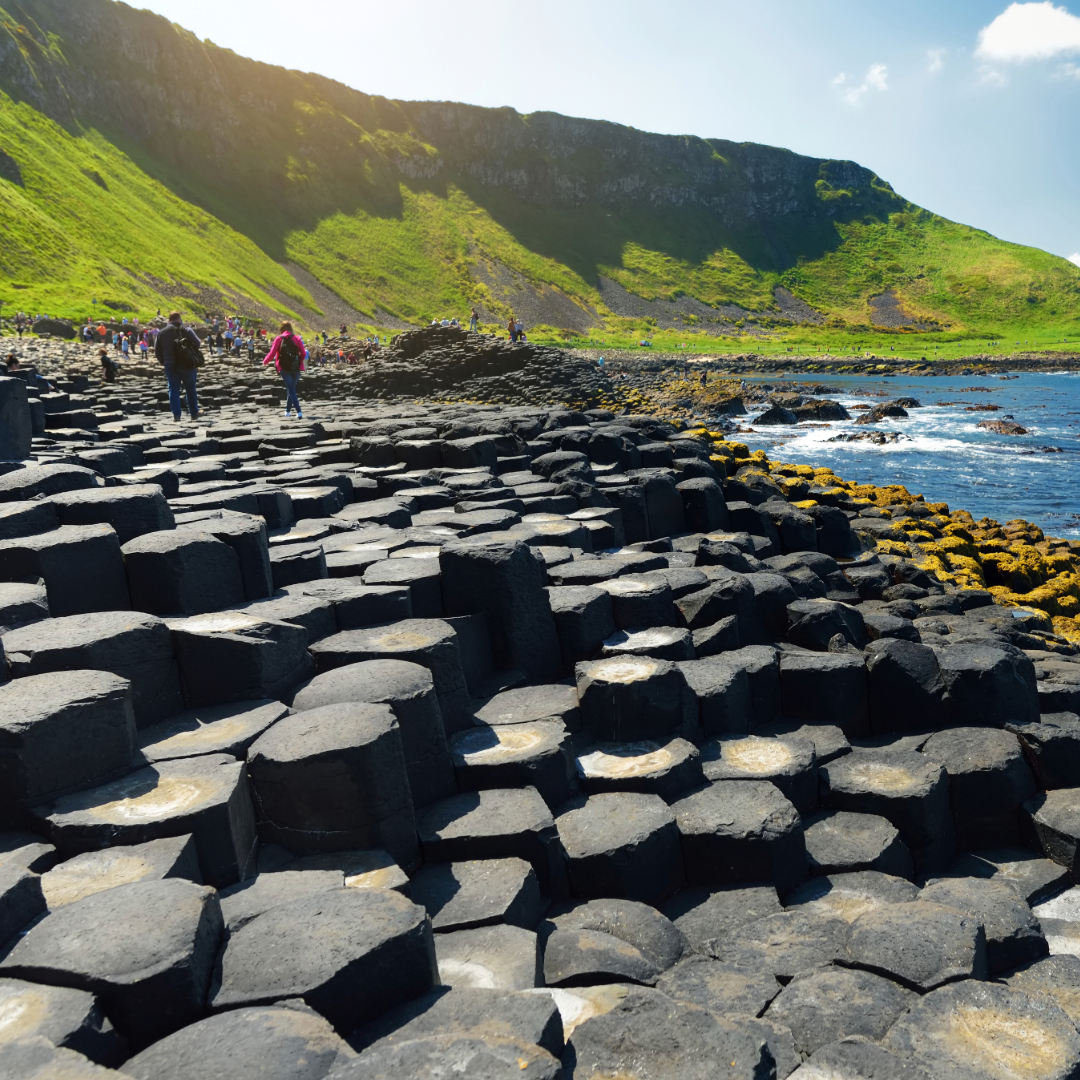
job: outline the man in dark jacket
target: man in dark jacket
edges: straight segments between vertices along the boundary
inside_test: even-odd
[[[154,348],[156,357],[163,365],[169,389],[169,401],[174,420],[179,422],[181,418],[181,386],[185,392],[190,416],[193,421],[199,418],[196,386],[197,382],[197,368],[176,364],[177,354],[176,344],[179,338],[186,337],[197,350],[201,345],[194,331],[183,326],[180,313],[175,311],[169,314],[169,324],[157,336]]]

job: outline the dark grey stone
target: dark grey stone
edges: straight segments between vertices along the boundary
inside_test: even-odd
[[[783,653],[780,659],[780,683],[784,715],[789,718],[836,725],[849,737],[865,734],[868,729],[867,678],[863,657],[856,653]]]
[[[934,734],[921,749],[926,757],[944,766],[948,779],[956,844],[959,850],[1015,846],[1020,841],[1020,807],[1036,791],[1036,783],[1024,759],[1016,736],[1012,732],[982,728],[954,728]]]
[[[171,531],[148,533],[123,545],[124,563],[134,608],[151,614],[176,616],[195,615],[241,605],[246,601],[238,557],[231,547],[209,534],[192,529],[179,529]]]
[[[58,617],[97,611],[126,610],[131,607],[123,557],[115,531],[108,525],[66,526],[33,536],[0,541],[0,580],[30,583],[44,582],[51,613]]]
[[[901,840],[897,829],[885,818],[870,814],[861,814],[842,811],[823,811],[804,820],[805,839],[811,874],[816,875],[872,870],[911,880],[914,873],[910,852]]]
[[[432,936],[426,911],[392,890],[343,888],[298,900],[269,909],[231,935],[222,954],[209,1001],[214,1010],[232,1009],[300,997],[342,1033],[430,990],[437,977]]]
[[[14,1049],[10,1044],[41,1038],[56,1047],[73,1051],[94,1062],[107,1066],[117,1065],[125,1055],[125,1044],[103,1012],[93,994],[84,990],[4,978],[0,982],[0,1013],[10,1019],[0,1040],[6,1054]]]
[[[782,991],[769,1007],[768,1018],[784,1025],[792,1031],[798,1051],[806,1057],[821,1047],[849,1036],[860,1036],[879,1042],[899,1016],[915,1003],[917,995],[889,980],[866,971],[828,967],[820,970],[797,975]]]
[[[664,899],[680,887],[683,881],[682,854],[674,815],[659,796],[628,792],[591,795],[556,819],[559,837],[566,854],[571,894],[584,898],[617,897],[654,904]]]
[[[668,801],[704,783],[700,753],[693,744],[684,739],[676,738],[667,742],[605,743],[592,745],[577,758],[577,771],[582,788],[589,794],[622,791],[656,795]]]
[[[441,620],[413,620],[400,621],[386,626],[342,632],[314,644],[311,649],[319,674],[357,662],[380,659],[392,659],[420,664],[431,671],[445,730],[448,735],[467,726],[469,699],[456,632],[449,624]]]
[[[431,672],[421,665],[399,660],[384,659],[369,661],[334,669],[316,677],[299,691],[293,701],[294,708],[300,711],[348,701],[361,701],[387,704],[392,708],[400,727],[406,770],[415,807],[423,807],[453,794],[456,790],[455,777]]]
[[[705,736],[726,733],[746,733],[754,724],[754,708],[751,679],[745,666],[732,659],[736,654],[726,652],[724,655],[679,663],[679,667],[697,703],[700,729]]]
[[[686,947],[686,941],[672,923],[651,906],[625,899],[597,899],[576,906],[566,911],[553,913],[541,924],[539,935],[544,944],[544,976],[547,986],[573,986],[625,981],[651,985],[680,959]]]
[[[982,923],[986,938],[987,958],[990,974],[995,975],[1048,955],[1049,949],[1038,922],[1025,901],[1008,885],[990,880],[946,878],[929,884],[920,893],[920,902],[929,902],[955,908],[977,919]]]
[[[180,682],[169,628],[160,618],[135,612],[99,612],[41,621],[3,635],[3,642],[12,676],[18,677],[35,676],[75,669],[108,671],[130,681],[136,726],[142,727],[167,718],[182,709]]]
[[[529,863],[519,858],[506,858],[432,864],[420,870],[411,880],[410,897],[427,910],[434,931],[438,933],[506,923],[534,931],[548,903],[541,895],[535,872]]]
[[[949,719],[946,688],[934,650],[921,644],[893,638],[873,641],[866,649],[870,720],[871,730],[876,734],[917,730],[933,730],[945,727]]]
[[[909,903],[886,904],[862,913],[851,925],[847,959],[852,965],[873,971],[921,993],[926,993],[949,982],[970,979],[980,980],[988,977],[986,941],[981,920],[953,908],[919,900]]]
[[[672,803],[681,836],[685,871],[690,885],[714,886],[741,882],[770,881],[783,893],[807,877],[808,869],[801,822],[797,811],[773,784],[763,781],[717,781]]]
[[[806,740],[789,736],[763,737],[755,735],[721,735],[703,744],[701,753],[703,770],[707,780],[767,780],[773,783],[801,814],[809,814],[816,810],[818,802],[817,766],[813,744]]]
[[[887,818],[899,831],[902,839],[911,852],[917,878],[944,870],[953,858],[953,838],[948,783],[944,768],[918,753],[886,750],[858,750],[819,768],[822,806],[859,813],[875,814]]]
[[[561,721],[553,719],[519,724],[492,726],[476,726],[454,734],[448,742],[459,791],[517,787],[534,787],[551,807],[558,807],[577,789],[572,740]]]
[[[118,487],[90,488],[60,493],[50,497],[61,526],[78,526],[96,524],[106,524],[113,526],[121,545],[138,536],[155,531],[173,529],[175,524],[173,514],[160,487],[155,484],[140,484]]]
[[[490,631],[497,668],[523,670],[534,680],[543,679],[555,673],[560,667],[560,645],[546,590],[546,570],[525,544],[518,541],[494,539],[489,541],[454,541],[443,546],[439,559],[442,574],[443,610],[449,616],[485,613]]]
[[[379,1048],[412,1040],[445,1035],[474,1035],[480,1039],[491,1038],[499,1040],[516,1038],[527,1044],[539,1046],[555,1056],[561,1055],[564,1048],[563,1025],[559,1012],[552,999],[544,994],[509,992],[483,988],[438,987],[423,996],[386,1014],[354,1033],[349,1041],[360,1049]]]
[[[673,735],[693,734],[697,723],[692,697],[682,672],[673,662],[638,656],[626,656],[581,663],[576,666],[576,679],[583,726],[596,740],[607,742],[629,742],[641,740],[664,740]]]
[[[782,910],[774,886],[770,884],[748,885],[740,884],[722,887],[714,892],[703,888],[686,889],[664,904],[661,910],[686,937],[695,953],[714,953],[718,947],[713,942],[724,941],[736,929]]]
[[[104,781],[128,768],[134,748],[135,726],[129,681],[107,672],[74,670],[24,678],[0,686],[0,733],[3,743],[0,753],[0,806],[8,828],[22,821],[26,807],[69,791]]]
[[[797,908],[765,917],[732,931],[725,939],[711,943],[710,952],[720,960],[761,971],[769,971],[784,983],[799,974],[845,958],[850,926],[840,917],[817,914],[809,910]]]
[[[307,632],[303,627],[292,623],[276,621],[243,612],[225,611],[169,621],[179,670],[184,702],[189,708],[231,702],[265,699],[274,700],[288,696],[294,687],[312,676],[314,665],[307,651]]]
[[[572,668],[576,662],[591,659],[604,641],[615,629],[611,598],[607,592],[589,585],[564,585],[548,588],[548,595],[559,641],[563,669]],[[582,563],[586,567],[592,564]]]
[[[656,988],[675,1000],[700,1006],[717,1015],[735,1014],[756,1017],[761,1016],[782,988],[772,973],[720,962],[707,956],[693,955],[687,957],[663,974],[657,981]]]
[[[1066,1014],[1047,1002],[1033,1000],[1017,989],[971,980],[936,990],[917,1001],[907,1013],[899,1019],[884,1039],[885,1048],[922,1066],[938,1080],[981,1080],[1023,1076],[1051,1080],[1065,1080],[1080,1075],[1080,1036]]]
[[[516,857],[533,864],[543,892],[555,899],[564,899],[567,894],[565,859],[550,810],[534,788],[511,788],[459,794],[430,806],[419,817],[417,829],[425,862],[453,862],[480,859]]]
[[[42,874],[41,887],[50,911],[98,892],[138,881],[158,880],[176,877],[203,884],[194,837],[189,835],[170,837],[135,845],[119,845],[74,856]]]
[[[291,1005],[287,1007],[261,1006],[231,1010],[201,1020],[161,1040],[123,1064],[124,1074],[138,1080],[288,1080],[321,1080],[336,1069],[347,1066],[357,1055],[320,1015]]]
[[[777,1075],[775,1061],[761,1031],[744,1022],[722,1018],[695,1004],[675,1003],[662,992],[633,986],[612,1010],[590,1018],[573,1030],[564,1061],[570,1061],[574,1076],[634,1076],[642,1080],[689,1080],[721,1062],[731,1080],[766,1080]]]
[[[0,966],[0,974],[29,981],[72,987],[96,994],[110,1020],[137,1050],[197,1019],[201,1015],[222,928],[220,908],[213,889],[176,878],[125,885],[95,894],[55,911],[22,937]]]
[[[350,702],[325,706],[292,715],[276,724],[250,747],[248,761],[261,838],[298,853],[376,847],[385,850],[408,870],[419,862],[414,813],[406,772],[399,726],[388,705]]]
[[[134,845],[166,837],[194,835],[202,878],[217,888],[246,878],[254,867],[256,842],[254,818],[243,764],[225,755],[206,755],[195,758],[167,761],[137,771],[110,783],[60,799],[36,810],[61,854],[67,857],[120,844]]]

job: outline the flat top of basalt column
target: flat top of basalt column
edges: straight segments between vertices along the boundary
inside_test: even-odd
[[[1080,1036],[1066,1014],[1046,1001],[1031,1000],[1024,992],[1000,985],[971,979],[952,986],[943,987],[919,999],[906,1014],[899,1019],[884,1039],[885,1048],[914,1058],[936,1076],[954,1080],[1067,1080],[1080,1072]]]
[[[190,835],[160,839],[137,845],[110,847],[77,855],[61,863],[42,875],[41,886],[50,910],[78,901],[89,895],[122,885],[153,878],[162,879],[174,868],[184,849],[193,840]]]
[[[194,1077],[216,1080],[227,1076],[232,1080],[253,1080],[257,1077],[294,1077],[298,1080],[320,1080],[332,1070],[353,1060],[356,1055],[325,1019],[307,1009],[263,1006],[226,1011],[200,1020],[161,1040],[124,1063],[122,1072],[138,1080],[187,1080]]]
[[[488,700],[473,713],[473,723],[495,726],[524,723],[549,719],[560,719],[570,727],[574,727],[578,709],[578,699],[576,686],[559,683],[516,688],[503,691]]]
[[[917,752],[876,750],[856,750],[821,767],[826,772],[830,786],[837,790],[864,791],[886,797],[908,796],[920,790],[929,790],[939,781],[942,767]]]
[[[190,953],[206,904],[217,905],[214,889],[174,878],[124,885],[95,894],[54,911],[23,936],[0,966],[0,975],[6,970],[69,973],[81,979],[101,979],[125,983],[143,980],[172,967]]]
[[[421,840],[444,840],[465,837],[496,835],[511,835],[526,831],[538,831],[553,825],[554,820],[549,809],[535,788],[492,789],[453,796],[428,808],[418,820],[418,830]]]
[[[958,979],[982,979],[988,977],[985,937],[980,920],[953,908],[930,902],[917,901],[910,903],[887,904],[863,913],[852,923],[848,949],[849,962],[891,978],[923,993]]]
[[[396,718],[388,705],[357,702],[341,702],[296,713],[276,723],[249,748],[249,759],[263,758],[277,762],[299,761],[314,755],[344,750],[373,742],[397,726]]]
[[[672,665],[667,661],[635,656],[619,656],[578,664],[579,679],[583,674],[594,682],[625,684],[646,680],[658,674],[666,672]]]
[[[253,741],[266,730],[289,713],[288,707],[278,701],[262,700],[211,706],[193,709],[162,723],[140,730],[137,734],[138,747],[146,760],[150,762],[215,753],[234,753]]]
[[[659,796],[626,792],[613,792],[589,796],[584,805],[563,814],[556,820],[560,838],[570,858],[585,858],[642,842],[661,829],[674,824],[675,816]]]
[[[753,1080],[774,1075],[773,1060],[761,1031],[750,1023],[721,1018],[699,1006],[682,1002],[674,1003],[665,993],[634,985],[614,1007],[577,1025],[570,1040],[576,1064],[576,1075],[587,1077],[636,1078],[640,1080],[690,1080],[710,1073],[734,1080]]]
[[[302,856],[286,863],[281,870],[336,870],[344,874],[344,885],[348,888],[379,888],[400,890],[410,879],[387,852],[377,849],[359,850],[321,853]]]
[[[324,983],[334,972],[357,958],[369,955],[385,944],[418,928],[427,918],[425,911],[393,890],[340,889],[297,900],[265,911],[231,936],[222,958],[221,983],[212,1003],[218,1009],[270,997],[281,998],[299,996]]]
[[[921,890],[909,881],[876,871],[866,870],[811,878],[784,897],[784,904],[789,909],[799,907],[817,914],[835,915],[851,923],[863,913],[888,904],[907,903],[916,900]]]
[[[1072,881],[1066,868],[1027,849],[1019,848],[982,849],[959,855],[947,871],[947,876],[985,878],[1010,884],[1029,905],[1042,904],[1071,887]]]
[[[755,735],[722,735],[708,741],[702,748],[703,762],[723,767],[726,776],[764,777],[791,772],[812,767],[814,760],[813,743],[792,737],[762,737]]]
[[[81,824],[112,824],[118,826],[134,826],[191,814],[203,807],[228,797],[234,788],[244,764],[229,756],[216,754],[158,763],[100,787],[62,797],[53,804],[47,816],[54,826]]]
[[[580,776],[586,779],[630,779],[661,773],[698,755],[697,748],[685,739],[675,738],[663,744],[652,741],[602,744],[577,757],[577,768]]]
[[[557,719],[536,722],[512,724],[488,727],[475,727],[456,734],[450,739],[450,751],[456,765],[484,766],[528,760],[546,747],[556,748],[566,734],[565,726]]]

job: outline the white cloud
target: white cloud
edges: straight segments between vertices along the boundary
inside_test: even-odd
[[[1047,58],[1065,53],[1080,52],[1080,17],[1073,15],[1064,7],[1058,7],[1050,0],[1040,2],[1013,3],[987,26],[980,31],[976,55],[989,61],[1020,61]]]
[[[1058,74],[1063,77],[1080,80],[1080,66],[1071,62],[1067,62],[1061,65]]]
[[[852,105],[860,104],[864,96],[872,89],[882,92],[888,89],[887,81],[888,75],[887,65],[881,64],[874,64],[868,70],[862,83],[845,91],[843,95],[845,101]],[[834,81],[834,85],[839,85],[844,82],[846,77],[842,75]]]
[[[1068,260],[1080,266],[1080,251],[1068,257]]]
[[[866,80],[869,85],[881,91],[887,90],[887,67],[883,64],[875,64],[867,71]]]
[[[927,69],[929,73],[934,74],[941,71],[944,66],[944,57],[947,50],[940,48],[936,48],[927,50]]]
[[[846,74],[842,72],[838,75],[832,80],[832,84],[838,86],[843,84],[846,80]]]
[[[1007,84],[1008,80],[1004,74],[996,69],[986,67],[982,67],[979,72],[979,79],[983,84],[993,86],[1003,86]]]

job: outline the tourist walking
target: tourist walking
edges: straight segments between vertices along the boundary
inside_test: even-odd
[[[181,418],[181,388],[186,398],[190,417],[193,421],[199,418],[197,395],[197,369],[202,358],[199,339],[193,330],[183,327],[181,314],[175,311],[170,313],[167,326],[158,335],[155,342],[155,355],[164,368],[169,391],[169,401],[174,420],[178,422]]]
[[[511,316],[507,324],[507,330],[508,330],[511,343],[515,343],[517,339],[517,324],[515,318]]]
[[[470,319],[469,326],[471,332],[478,332],[478,322],[479,318],[477,310],[473,308],[470,314]]]
[[[117,364],[115,360],[109,356],[107,349],[102,348],[99,353],[99,360],[102,370],[102,377],[104,382],[111,383],[115,381],[115,376],[117,368]]]
[[[278,336],[274,340],[262,365],[274,362],[285,386],[287,395],[285,416],[289,417],[294,407],[298,419],[302,419],[302,412],[297,393],[297,386],[301,373],[306,370],[305,363],[306,350],[303,341],[294,331],[291,322],[286,321],[281,324]]]

